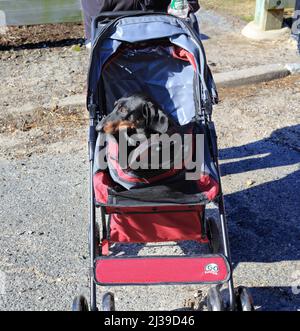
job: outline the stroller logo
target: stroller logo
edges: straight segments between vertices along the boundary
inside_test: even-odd
[[[206,265],[205,270],[205,274],[209,274],[218,275],[219,271],[219,268],[217,264],[213,263]]]

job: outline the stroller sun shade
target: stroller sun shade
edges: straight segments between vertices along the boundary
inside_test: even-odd
[[[94,41],[89,71],[87,102],[88,106],[94,106],[105,114],[111,111],[112,101],[124,97],[124,93],[139,92],[142,88],[162,106],[166,112],[171,114],[175,119],[177,116],[179,124],[187,124],[201,108],[211,112],[212,103],[217,103],[218,97],[215,84],[208,66],[203,46],[198,36],[192,31],[188,25],[178,18],[163,14],[150,15],[120,18],[95,32],[97,37]],[[186,56],[176,51],[176,47],[186,51]],[[132,81],[137,80],[138,86]],[[125,53],[121,54],[125,47]],[[174,49],[168,49],[169,45]],[[183,88],[186,93],[181,92]],[[138,43],[141,47],[137,48]],[[130,49],[129,45],[134,47]]]
[[[105,93],[106,107],[108,114],[114,107],[114,102],[120,98],[125,96],[129,96],[137,92],[143,92],[149,96],[159,104],[162,109],[177,122],[182,125],[189,123],[195,115],[194,88],[195,62],[193,55],[182,49],[176,46],[168,44],[165,46],[156,44],[146,47],[139,46],[135,47],[129,45],[119,50],[115,56],[105,64],[102,75]]]

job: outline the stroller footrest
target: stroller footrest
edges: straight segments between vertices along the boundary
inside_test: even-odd
[[[167,256],[161,257],[157,256],[137,257],[100,257],[95,262],[95,281],[100,285],[120,285],[173,284],[217,284],[227,282],[231,275],[231,270],[227,259],[222,255],[204,255],[202,256]]]

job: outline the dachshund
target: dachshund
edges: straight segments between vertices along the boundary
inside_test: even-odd
[[[147,140],[153,133],[164,134],[169,134],[171,128],[173,132],[176,125],[174,121],[163,112],[158,105],[145,94],[138,93],[120,99],[115,102],[113,111],[108,115],[98,124],[97,129],[100,132],[116,136],[122,130],[126,129],[129,134],[136,134],[140,136],[144,136]]]
[[[170,167],[174,166],[175,162],[182,164],[182,158],[184,154],[182,139],[179,139],[185,131],[185,126],[181,126],[170,117],[166,115],[163,111],[149,96],[140,93],[134,94],[128,97],[123,97],[115,102],[113,111],[101,120],[97,127],[98,132],[103,134],[112,135],[119,144],[121,139],[127,143],[126,149],[129,169],[139,176],[143,177],[152,174],[159,174],[164,173],[165,169],[162,162],[166,162],[162,156],[164,152],[168,153],[170,159],[167,163]],[[151,159],[152,162],[152,147],[158,155],[158,163],[153,171],[149,172],[148,166]],[[176,132],[176,138],[171,139],[168,145],[164,146],[157,136],[166,135],[170,137]],[[135,167],[135,162],[137,161],[140,168]],[[152,141],[152,135],[156,136]],[[143,163],[145,167],[140,166]]]

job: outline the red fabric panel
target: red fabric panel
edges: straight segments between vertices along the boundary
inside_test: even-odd
[[[108,201],[108,188],[112,186],[113,182],[110,177],[108,173],[102,172],[100,172],[95,174],[93,180],[95,195],[96,201],[100,203],[107,203]]]
[[[214,283],[223,282],[227,280],[229,272],[227,263],[223,257],[218,255],[206,257],[172,257],[164,258],[160,257],[136,258],[104,258],[96,261],[95,277],[97,282],[103,284],[148,284],[171,283]]]
[[[205,175],[201,176],[199,181],[198,182],[198,187],[200,191],[205,193],[206,196],[209,201],[213,201],[217,196],[219,193],[219,183],[212,178],[212,177],[208,175]]]
[[[194,71],[197,71],[196,61],[195,60],[194,55],[190,53],[184,49],[177,46],[174,46],[173,48],[173,52],[172,54],[174,58],[180,59],[184,61],[189,62],[193,67]]]
[[[109,241],[107,239],[103,239],[105,240],[102,240],[101,246],[102,256],[108,256],[109,254]]]
[[[200,213],[196,211],[188,212],[161,212],[150,214],[113,214],[111,218],[111,223],[110,242],[129,242],[133,243],[156,242],[191,240],[203,242],[201,236],[202,232],[200,220]]]

